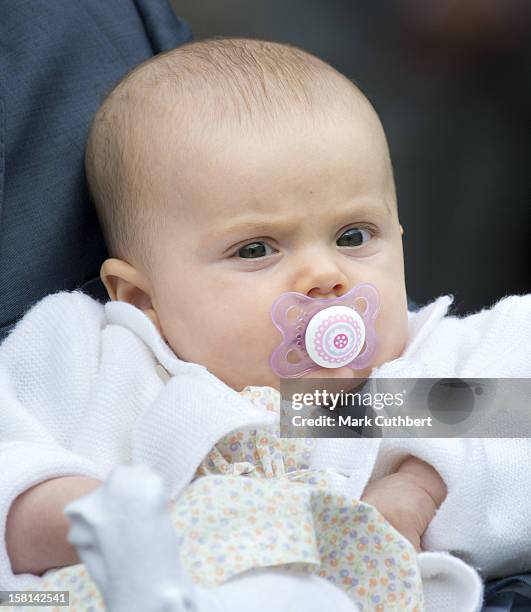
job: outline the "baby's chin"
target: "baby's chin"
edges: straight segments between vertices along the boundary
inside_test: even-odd
[[[308,384],[317,389],[325,389],[331,392],[347,391],[351,391],[357,388],[364,383],[370,374],[371,370],[370,368],[363,370],[356,370],[346,367],[340,368],[320,368],[312,371],[300,377],[308,382],[301,382],[301,386]],[[300,391],[306,391],[302,387]]]
[[[367,368],[363,370],[356,370],[346,367],[342,367],[340,368],[319,368],[306,374],[300,378],[321,379],[350,379],[348,380],[356,379],[365,380],[370,374],[372,368]]]
[[[292,381],[295,385],[297,380],[302,381],[308,379],[313,380],[323,380],[323,389],[326,385],[328,389],[334,380],[342,387],[348,386],[349,390],[355,388],[362,384],[370,375],[371,368],[360,370],[353,370],[347,367],[341,368],[318,368],[299,377],[287,379],[281,379],[271,371],[268,375],[254,378],[253,382],[242,385],[240,390],[248,386],[270,387],[280,391],[281,384],[281,380]],[[300,383],[307,386],[312,383],[304,383]],[[345,386],[345,380],[350,382]],[[250,382],[253,377],[249,377]],[[318,387],[315,383],[313,386]]]

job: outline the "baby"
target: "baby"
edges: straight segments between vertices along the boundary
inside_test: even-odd
[[[144,462],[161,472],[171,495],[181,493],[211,449],[231,431],[270,424],[271,419],[235,392],[250,386],[277,389],[280,383],[270,368],[269,357],[280,341],[271,320],[271,305],[282,292],[295,291],[314,298],[339,297],[360,283],[369,282],[378,288],[381,304],[376,326],[380,346],[370,367],[357,371],[320,369],[310,377],[427,376],[529,376],[530,297],[508,298],[489,311],[461,320],[444,316],[451,300],[442,298],[414,315],[408,314],[403,264],[402,239],[391,164],[385,135],[374,109],[357,87],[327,64],[295,48],[268,42],[229,39],[194,43],[159,56],[134,69],[109,95],[95,118],[87,148],[86,167],[89,184],[112,258],[104,262],[100,274],[112,301],[104,307],[78,293],[53,295],[34,307],[3,344],[0,353],[0,461],[9,468],[0,477],[5,542],[0,553],[0,588],[17,588],[32,574],[79,562],[76,551],[66,540],[65,504],[95,489],[117,463]],[[358,497],[374,507],[420,551],[421,538],[426,549],[460,551],[487,576],[527,567],[531,549],[499,528],[490,545],[478,546],[483,508],[493,486],[511,474],[516,486],[490,505],[498,516],[509,502],[519,528],[529,534],[529,521],[519,509],[525,473],[503,463],[502,439],[486,448],[482,440],[386,440],[367,460]],[[467,509],[470,522],[448,535],[448,517],[463,514],[462,469],[475,459],[484,463],[474,482],[474,498]],[[321,452],[322,465],[347,475],[356,469],[356,440],[351,440],[339,465],[334,465],[334,453]],[[503,360],[497,363],[480,358],[493,333]],[[528,441],[514,440],[510,453],[529,458]],[[447,521],[432,531],[446,505]],[[517,331],[506,328],[509,319],[522,321]]]

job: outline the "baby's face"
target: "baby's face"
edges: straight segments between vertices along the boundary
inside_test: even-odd
[[[197,144],[188,159],[178,151],[158,162],[165,203],[165,227],[157,239],[151,298],[165,339],[180,358],[205,365],[211,372],[238,391],[247,385],[268,385],[278,388],[279,380],[269,367],[269,357],[282,338],[271,319],[271,305],[283,292],[294,291],[313,297],[336,297],[365,281],[376,285],[382,302],[376,324],[380,345],[373,367],[401,355],[407,336],[407,311],[401,235],[384,136],[373,112],[363,107],[359,112],[314,123],[308,117],[275,126],[274,131],[244,135],[216,129],[204,145]],[[355,376],[367,376],[372,368],[351,373]],[[322,369],[311,374],[316,377],[330,373]]]

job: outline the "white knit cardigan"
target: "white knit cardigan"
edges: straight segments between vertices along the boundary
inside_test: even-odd
[[[78,291],[54,293],[32,307],[0,347],[0,533],[5,534],[6,517],[12,502],[25,489],[50,478],[80,473],[102,479],[119,463],[145,463],[163,475],[169,495],[176,495],[190,482],[200,462],[216,441],[234,429],[274,423],[274,414],[261,412],[201,366],[180,361],[165,343],[149,319],[138,309],[124,302],[101,304]],[[423,545],[427,550],[456,552],[486,577],[531,570],[531,479],[529,475],[531,444],[525,439],[437,439],[329,440],[320,440],[312,465],[342,473],[351,493],[358,497],[369,479],[388,474],[402,457],[412,453],[433,464],[448,485],[448,496],[425,534]],[[491,309],[463,319],[445,316],[452,299],[444,296],[417,312],[409,314],[409,340],[402,357],[381,366],[372,374],[376,377],[529,377],[531,373],[531,296],[505,298]],[[12,574],[4,537],[0,538],[0,589],[20,589],[36,577]],[[479,598],[481,589],[471,572],[469,583],[455,586],[469,572],[462,563],[459,577],[451,584],[454,591],[461,589],[460,597]],[[442,555],[423,553],[426,576],[440,573]],[[438,585],[432,590],[433,610],[453,609]]]

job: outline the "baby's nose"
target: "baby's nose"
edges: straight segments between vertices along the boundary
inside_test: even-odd
[[[300,253],[294,268],[294,286],[292,290],[312,298],[339,297],[348,291],[350,287],[349,279],[343,269],[335,253],[330,251],[327,246],[313,244]]]
[[[328,265],[322,263],[308,269],[299,276],[295,284],[296,286],[294,290],[312,298],[333,298],[338,297],[346,293],[349,288],[348,278],[337,266],[328,264]]]
[[[326,287],[314,287],[309,291],[305,294],[312,298],[333,298],[338,297],[346,293],[347,289],[346,285],[342,283],[337,283],[332,286]]]

